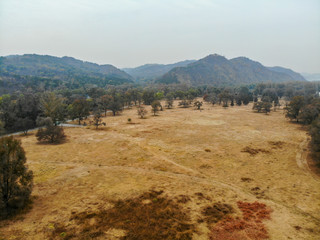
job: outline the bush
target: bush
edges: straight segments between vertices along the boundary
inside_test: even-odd
[[[0,217],[6,217],[11,214],[16,210],[23,207],[28,202],[30,195],[32,191],[33,181],[33,174],[31,170],[28,170],[27,166],[25,166],[26,160],[25,153],[20,141],[15,139],[12,137],[5,137],[0,139],[0,206]]]
[[[44,126],[42,125],[46,126],[43,128],[43,127],[38,130],[36,134],[37,140],[41,142],[57,143],[61,143],[64,139],[65,141],[66,136],[62,127],[56,126],[53,123],[51,119],[52,118],[47,118],[43,119],[37,120],[38,124]]]

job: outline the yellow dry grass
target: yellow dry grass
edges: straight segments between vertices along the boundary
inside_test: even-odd
[[[162,190],[171,198],[181,195],[189,196],[191,200],[184,205],[190,211],[191,217],[199,231],[194,234],[194,239],[208,239],[208,224],[197,220],[202,218],[201,212],[204,207],[213,202],[221,202],[236,206],[237,201],[252,202],[258,200],[272,209],[271,219],[266,224],[271,239],[320,239],[320,180],[309,171],[305,163],[308,137],[305,131],[298,125],[287,122],[281,109],[268,115],[251,112],[252,105],[226,108],[205,104],[202,110],[176,108],[159,112],[158,116],[152,117],[150,111],[146,119],[139,119],[135,108],[124,111],[120,116],[104,118],[107,128],[99,130],[87,128],[66,128],[67,142],[60,145],[44,145],[38,144],[34,135],[20,137],[26,152],[28,165],[34,172],[34,202],[32,210],[21,217],[0,223],[0,239],[47,239],[54,223],[73,224],[69,222],[71,213],[95,210],[100,206],[108,207],[109,200],[120,199],[137,196],[151,189]],[[120,229],[107,231],[105,238],[116,239],[123,236]],[[244,151],[245,148],[258,150],[256,154]],[[199,198],[196,193],[202,193],[206,198]],[[128,124],[127,118],[131,118],[133,123]]]

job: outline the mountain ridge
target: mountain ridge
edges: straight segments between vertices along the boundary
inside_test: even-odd
[[[182,83],[192,85],[228,85],[247,84],[263,82],[275,82],[298,81],[306,81],[300,74],[296,73],[289,69],[286,69],[279,67],[274,70],[268,68],[257,62],[245,57],[241,57],[233,58],[229,60],[223,56],[216,54],[211,54],[195,62],[191,63],[184,67],[175,68],[154,81],[156,82],[154,83],[165,84],[175,83],[173,84]],[[285,73],[290,70],[292,74]]]

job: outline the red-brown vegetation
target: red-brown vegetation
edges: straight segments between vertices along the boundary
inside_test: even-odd
[[[266,204],[256,202],[250,203],[239,201],[237,204],[243,215],[242,218],[227,217],[212,227],[210,235],[210,240],[260,240],[269,238],[268,233],[263,223],[263,220],[271,219],[270,218],[271,209],[267,208]]]

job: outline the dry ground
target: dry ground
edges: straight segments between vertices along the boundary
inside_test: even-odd
[[[265,204],[272,209],[271,219],[264,222],[271,239],[320,239],[320,178],[311,173],[306,162],[308,136],[300,126],[287,121],[282,111],[273,112],[269,115],[254,113],[251,109],[252,105],[224,108],[205,104],[202,110],[176,108],[159,112],[159,116],[152,117],[150,111],[146,119],[139,119],[135,108],[124,111],[120,116],[104,118],[107,125],[106,129],[98,130],[86,128],[66,128],[67,142],[60,145],[42,145],[37,143],[34,135],[20,137],[26,152],[28,165],[34,172],[33,208],[27,213],[12,220],[0,223],[0,239],[48,239],[55,224],[63,224],[67,226],[74,224],[70,219],[72,214],[84,211],[94,211],[102,206],[112,208],[112,200],[132,198],[151,190],[163,190],[165,195],[172,199],[184,195],[191,199],[182,205],[190,214],[191,220],[199,230],[193,234],[193,239],[208,239],[209,228],[205,221],[201,221],[203,208],[214,202],[226,203],[236,208],[238,201],[252,202],[257,201]],[[114,229],[105,233],[100,239],[117,239],[125,234],[121,229]],[[132,125],[127,122],[128,118],[132,119]]]

